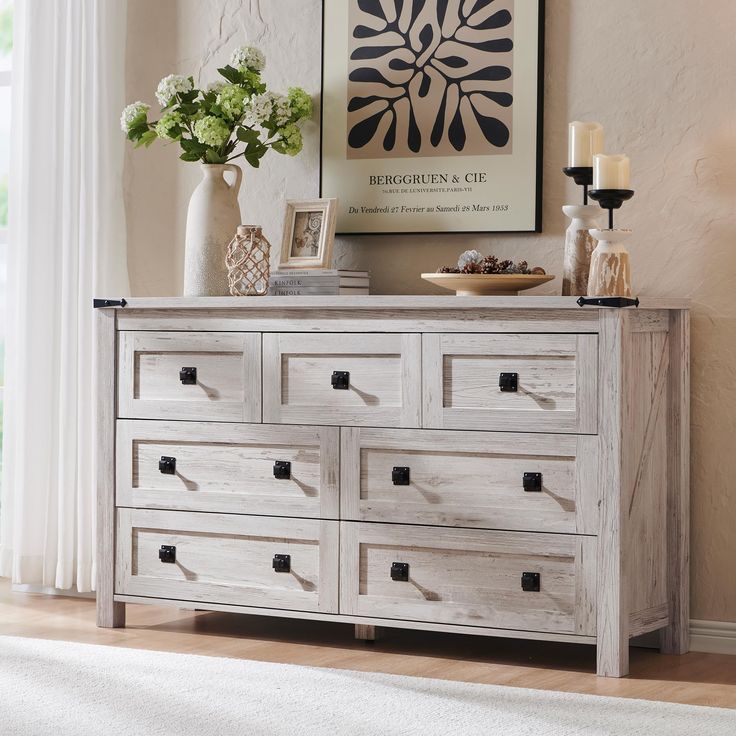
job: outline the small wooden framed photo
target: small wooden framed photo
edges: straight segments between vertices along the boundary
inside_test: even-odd
[[[326,269],[331,267],[338,199],[320,199],[311,201],[288,201],[279,269]]]

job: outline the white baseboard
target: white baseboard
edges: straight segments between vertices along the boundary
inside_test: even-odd
[[[698,620],[690,620],[690,650],[700,652],[736,655],[736,623]]]

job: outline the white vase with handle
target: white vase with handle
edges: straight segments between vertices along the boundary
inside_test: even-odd
[[[228,273],[226,261],[228,245],[242,221],[238,199],[242,178],[242,170],[234,164],[201,164],[203,178],[193,193],[189,203],[187,219],[184,282],[184,296],[223,296],[229,294]],[[234,181],[229,184],[225,177],[226,171],[234,175]]]

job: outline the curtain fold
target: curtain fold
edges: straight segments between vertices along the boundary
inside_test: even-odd
[[[93,296],[117,296],[129,294],[122,178],[125,141],[117,123],[124,103],[125,66],[126,0],[16,0],[12,97],[13,135],[10,178],[10,241],[8,263],[4,452],[0,522],[0,575],[16,582],[89,592],[95,588],[94,375],[93,359],[94,333]]]

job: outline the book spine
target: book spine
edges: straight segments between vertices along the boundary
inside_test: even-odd
[[[276,287],[287,287],[292,288],[309,287],[313,287],[317,288],[322,287],[326,288],[339,287],[369,287],[369,279],[356,278],[354,279],[314,279],[306,277],[300,278],[271,277],[269,280],[270,285]]]
[[[271,275],[277,277],[296,277],[300,276],[319,277],[362,277],[364,278],[369,276],[368,272],[364,271],[355,271],[328,269],[323,270],[309,269],[300,269],[288,270],[279,269],[271,272]]]
[[[326,296],[349,295],[368,295],[370,291],[366,288],[333,288],[329,289],[312,287],[298,287],[294,288],[282,287],[276,288],[271,286],[269,290],[269,295],[274,296]]]

